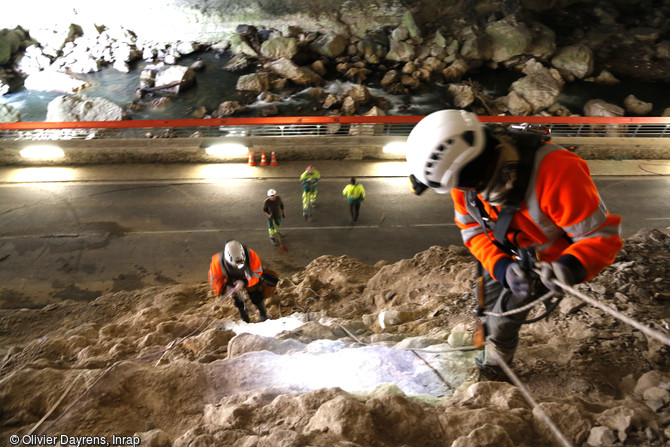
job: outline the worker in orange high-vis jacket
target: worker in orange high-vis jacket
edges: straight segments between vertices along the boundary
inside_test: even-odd
[[[548,291],[562,291],[554,280],[570,285],[588,281],[613,262],[622,245],[620,234],[621,218],[609,213],[598,192],[585,161],[570,151],[551,143],[548,135],[525,127],[498,129],[482,125],[474,114],[460,110],[442,110],[424,117],[413,129],[408,138],[407,158],[414,193],[419,194],[429,187],[442,194],[451,193],[455,209],[455,219],[465,245],[479,262],[479,271],[483,286],[484,306],[480,311],[498,314],[519,308]],[[505,376],[496,359],[500,358],[507,363],[512,361],[518,344],[518,333],[528,314],[527,310],[511,316],[488,316],[484,318],[487,335],[486,348],[474,359],[482,375],[494,380],[506,380]],[[550,309],[558,303],[549,301],[546,305]]]
[[[259,257],[256,252],[248,248],[235,239],[225,243],[224,250],[212,256],[209,272],[209,280],[211,289],[217,297],[225,294],[228,289],[233,288],[233,300],[242,320],[249,323],[250,319],[245,306],[246,294],[259,311],[261,322],[268,319],[264,302],[264,296],[262,285],[263,268]]]

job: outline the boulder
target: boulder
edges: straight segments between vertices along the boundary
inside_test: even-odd
[[[546,68],[539,66],[527,71],[528,75],[517,80],[510,87],[510,93],[515,92],[522,98],[532,106],[533,113],[536,113],[549,107],[555,103],[562,89],[564,82],[556,70]]]
[[[21,116],[19,112],[10,105],[0,103],[0,122],[6,123],[11,122],[17,122],[21,121]]]
[[[511,115],[518,116],[525,116],[533,114],[533,107],[522,97],[515,91],[511,91],[505,98],[505,105],[508,111]]]
[[[215,118],[222,118],[231,116],[236,114],[243,113],[247,111],[247,107],[243,105],[237,101],[223,101],[218,107],[211,115]]]
[[[576,44],[559,49],[555,56],[551,60],[552,65],[556,68],[567,81],[571,81],[575,79],[582,79],[592,74],[594,67],[593,51],[587,46],[582,44]]]
[[[421,31],[418,26],[414,18],[412,13],[410,11],[406,11],[402,16],[401,21],[401,26],[407,30],[409,37],[414,43],[419,44],[423,42]]]
[[[398,71],[394,70],[388,70],[384,75],[380,83],[382,87],[386,87],[390,85],[399,81],[399,79],[400,75]]]
[[[385,56],[386,61],[387,60],[399,62],[408,62],[414,59],[415,55],[415,50],[414,46],[410,43],[396,40],[392,39],[390,42],[390,49]]]
[[[505,430],[499,426],[490,424],[486,424],[481,427],[477,428],[465,436],[457,438],[451,445],[451,447],[483,447],[487,446],[506,447],[512,447],[515,445]]]
[[[28,35],[20,26],[13,29],[4,29],[0,30],[0,65],[10,62],[13,56],[25,47],[28,43]]]
[[[655,58],[663,60],[670,60],[670,41],[666,40],[662,40],[662,41],[655,45]]]
[[[316,73],[310,69],[298,66],[286,58],[282,58],[267,65],[268,68],[283,77],[287,78],[296,84],[307,86],[317,86],[323,84],[323,79]]]
[[[368,88],[364,85],[356,85],[350,89],[345,92],[345,96],[351,97],[358,104],[367,104],[371,99],[371,94]]]
[[[347,47],[348,41],[346,37],[337,33],[327,33],[319,37],[310,45],[311,49],[317,53],[330,58],[335,58],[341,55]]]
[[[65,93],[74,93],[79,91],[89,85],[86,81],[67,74],[50,70],[44,70],[32,74],[27,77],[24,82],[24,87],[28,90],[49,91]]]
[[[620,83],[621,81],[615,77],[612,73],[607,70],[602,70],[599,75],[592,79],[595,83],[606,85],[615,85]]]
[[[518,22],[513,17],[508,17],[502,20],[488,24],[485,29],[485,33],[490,37],[491,42],[492,60],[496,62],[502,62],[525,53],[531,42],[531,34],[526,25]]]
[[[627,96],[624,100],[624,105],[626,112],[632,115],[643,116],[647,115],[651,112],[653,108],[653,104],[648,102],[643,101],[631,94]]]
[[[56,98],[48,104],[46,121],[56,122],[83,121],[119,121],[124,119],[122,108],[116,104],[104,98],[93,97],[89,97],[85,95],[64,95]]]
[[[614,433],[610,428],[601,426],[596,426],[591,429],[589,436],[587,440],[587,444],[594,447],[609,446],[613,446],[617,441],[616,435]]]
[[[349,135],[355,135],[359,136],[366,135],[379,135],[383,134],[384,130],[384,124],[351,124],[349,131]],[[383,110],[375,106],[368,111],[362,116],[384,116],[386,115]]]
[[[453,62],[449,66],[442,70],[442,74],[446,82],[453,82],[461,80],[463,76],[467,73],[469,67],[466,61],[462,58],[458,58]]]
[[[383,61],[389,49],[389,39],[387,34],[382,29],[377,31],[373,31],[368,33],[365,38],[357,43],[357,49],[360,54],[362,54],[365,61],[372,64],[378,64]]]
[[[224,65],[223,70],[231,72],[238,72],[244,70],[250,66],[253,60],[248,56],[240,53],[234,56]]]
[[[167,92],[177,94],[191,86],[195,83],[195,72],[192,68],[184,66],[174,65],[157,72],[155,78],[155,88]],[[166,88],[161,88],[165,86]]]
[[[322,60],[318,60],[313,62],[310,66],[311,70],[321,76],[325,76],[328,72],[323,61]]]
[[[392,31],[391,36],[392,39],[398,41],[404,41],[409,39],[409,33],[408,29],[404,26],[401,25]]]
[[[492,51],[490,36],[487,34],[478,32],[472,27],[466,27],[459,33],[459,40],[461,45],[460,50],[460,56],[466,60],[486,60],[491,59]]]
[[[298,52],[298,47],[296,39],[291,37],[286,37],[280,36],[264,42],[261,45],[261,56],[271,59],[278,59],[285,58],[291,60]]]
[[[36,28],[31,30],[31,36],[42,46],[45,54],[51,57],[57,57],[66,42],[72,42],[77,36],[82,36],[84,32],[82,27],[76,24],[72,24],[64,26],[57,24],[52,28]]]
[[[534,421],[534,426],[536,430],[546,441],[551,442],[555,439],[555,435],[546,424],[545,419],[542,413],[552,421],[566,438],[570,442],[574,445],[580,445],[587,440],[592,426],[591,422],[585,419],[577,407],[567,404],[548,402],[543,402],[533,409],[532,413]]]
[[[619,117],[623,116],[625,112],[624,109],[614,104],[608,103],[606,101],[598,99],[594,99],[586,102],[584,106],[584,116],[595,117]]]
[[[450,84],[448,88],[448,92],[453,96],[453,102],[454,106],[460,109],[464,109],[470,105],[474,102],[475,98],[474,92],[471,86],[467,85],[454,84]]]
[[[329,432],[341,436],[350,441],[355,442],[361,445],[370,445],[372,438],[370,436],[374,429],[374,424],[369,411],[365,405],[351,398],[343,396],[338,396],[322,405],[311,418],[305,429],[305,434],[311,431],[324,432]]]
[[[239,34],[235,34],[231,36],[229,43],[230,47],[230,51],[234,54],[242,54],[249,57],[256,57],[259,55],[257,53],[250,45],[246,40],[243,35]]]
[[[0,78],[0,96],[8,93],[10,89],[10,86],[4,82],[3,78],[1,76]]]
[[[12,57],[11,44],[7,39],[0,35],[0,65],[6,64],[10,61]]]
[[[350,116],[355,114],[358,108],[356,101],[352,98],[348,96],[344,97],[341,109],[341,114]]]
[[[270,89],[271,81],[269,73],[265,72],[258,72],[245,75],[239,77],[235,88],[239,91],[249,91],[259,93]]]
[[[530,25],[530,31],[532,36],[531,41],[526,51],[526,53],[531,55],[540,60],[547,60],[555,54],[556,50],[556,37],[554,31],[539,22],[532,22]]]

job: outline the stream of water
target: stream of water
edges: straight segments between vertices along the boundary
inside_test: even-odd
[[[165,105],[158,108],[145,108],[138,110],[130,110],[129,105],[136,100],[135,92],[140,84],[140,74],[147,62],[140,62],[128,73],[123,73],[111,68],[104,68],[97,72],[78,76],[92,84],[81,92],[89,96],[106,98],[128,110],[130,119],[169,119],[192,118],[192,110],[204,106],[210,114],[222,101],[233,100],[248,104],[249,100],[235,89],[240,73],[229,73],[222,68],[228,59],[211,52],[204,53],[186,56],[179,61],[179,65],[190,65],[199,57],[205,62],[206,68],[196,74],[196,85],[177,95],[169,95],[170,101]],[[627,80],[615,86],[600,85],[582,81],[566,84],[557,101],[576,114],[582,114],[584,102],[598,98],[623,107],[623,99],[632,93],[640,100],[654,103],[654,108],[651,115],[660,116],[665,108],[670,106],[670,89],[667,84],[646,83],[634,80]],[[390,106],[388,115],[424,115],[450,106],[446,84],[433,84],[407,95],[392,95],[379,88],[368,86],[373,97],[385,100]],[[18,91],[0,97],[0,101],[10,105],[21,112],[21,121],[46,121],[47,104],[62,93],[27,90],[21,87]],[[288,89],[281,92],[282,101],[277,104],[280,116],[299,116],[320,115],[325,114],[308,89]],[[507,95],[510,84],[521,75],[508,70],[484,70],[467,76],[478,83],[490,97]],[[352,87],[353,83],[335,80],[327,81],[323,87],[328,93],[341,94]],[[240,116],[260,116],[260,108],[269,104],[252,98],[248,113]]]

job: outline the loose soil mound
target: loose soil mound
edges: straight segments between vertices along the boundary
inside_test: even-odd
[[[231,302],[213,301],[206,284],[157,287],[105,295],[89,303],[66,301],[39,309],[2,310],[0,329],[0,439],[27,433],[76,436],[141,436],[142,445],[187,447],[224,445],[237,446],[521,446],[551,445],[554,438],[542,419],[542,409],[573,444],[643,446],[662,446],[670,436],[670,359],[667,346],[574,297],[567,296],[548,318],[523,328],[520,347],[512,367],[540,405],[533,410],[516,386],[499,382],[481,382],[459,388],[453,396],[432,400],[409,396],[392,385],[362,396],[334,388],[292,392],[252,386],[263,378],[246,376],[241,359],[256,351],[294,350],[316,340],[340,340],[344,343],[388,346],[417,339],[425,346],[468,337],[473,325],[474,299],[472,294],[474,263],[463,247],[432,247],[410,259],[371,266],[349,257],[322,256],[291,277],[283,278],[277,294],[269,299],[268,310],[273,319],[301,312],[307,323],[270,339],[248,334],[237,335],[229,329],[238,316]],[[614,263],[580,290],[660,333],[670,334],[670,229],[643,231],[628,240]],[[51,416],[33,430],[39,420],[52,410]]]

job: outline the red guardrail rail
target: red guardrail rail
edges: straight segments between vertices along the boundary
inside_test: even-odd
[[[146,120],[96,121],[58,122],[26,122],[0,123],[0,130],[74,129],[105,129],[187,127],[283,125],[350,124],[417,124],[424,116],[411,116],[377,116],[373,117],[359,116],[328,116],[282,117],[235,118]],[[670,117],[557,117],[535,116],[478,116],[479,120],[484,123],[494,123],[511,124],[518,123],[587,125],[592,124],[605,124],[618,125],[653,124],[670,125]]]
[[[0,123],[0,140],[36,140],[145,138],[150,137],[178,138],[183,137],[289,137],[312,136],[383,136],[406,137],[414,126],[424,116],[293,116],[288,117],[220,118],[198,119],[95,121],[59,122],[28,122]],[[480,122],[507,125],[527,123],[548,127],[553,137],[565,137],[670,138],[670,117],[557,117],[535,116],[479,116]]]

